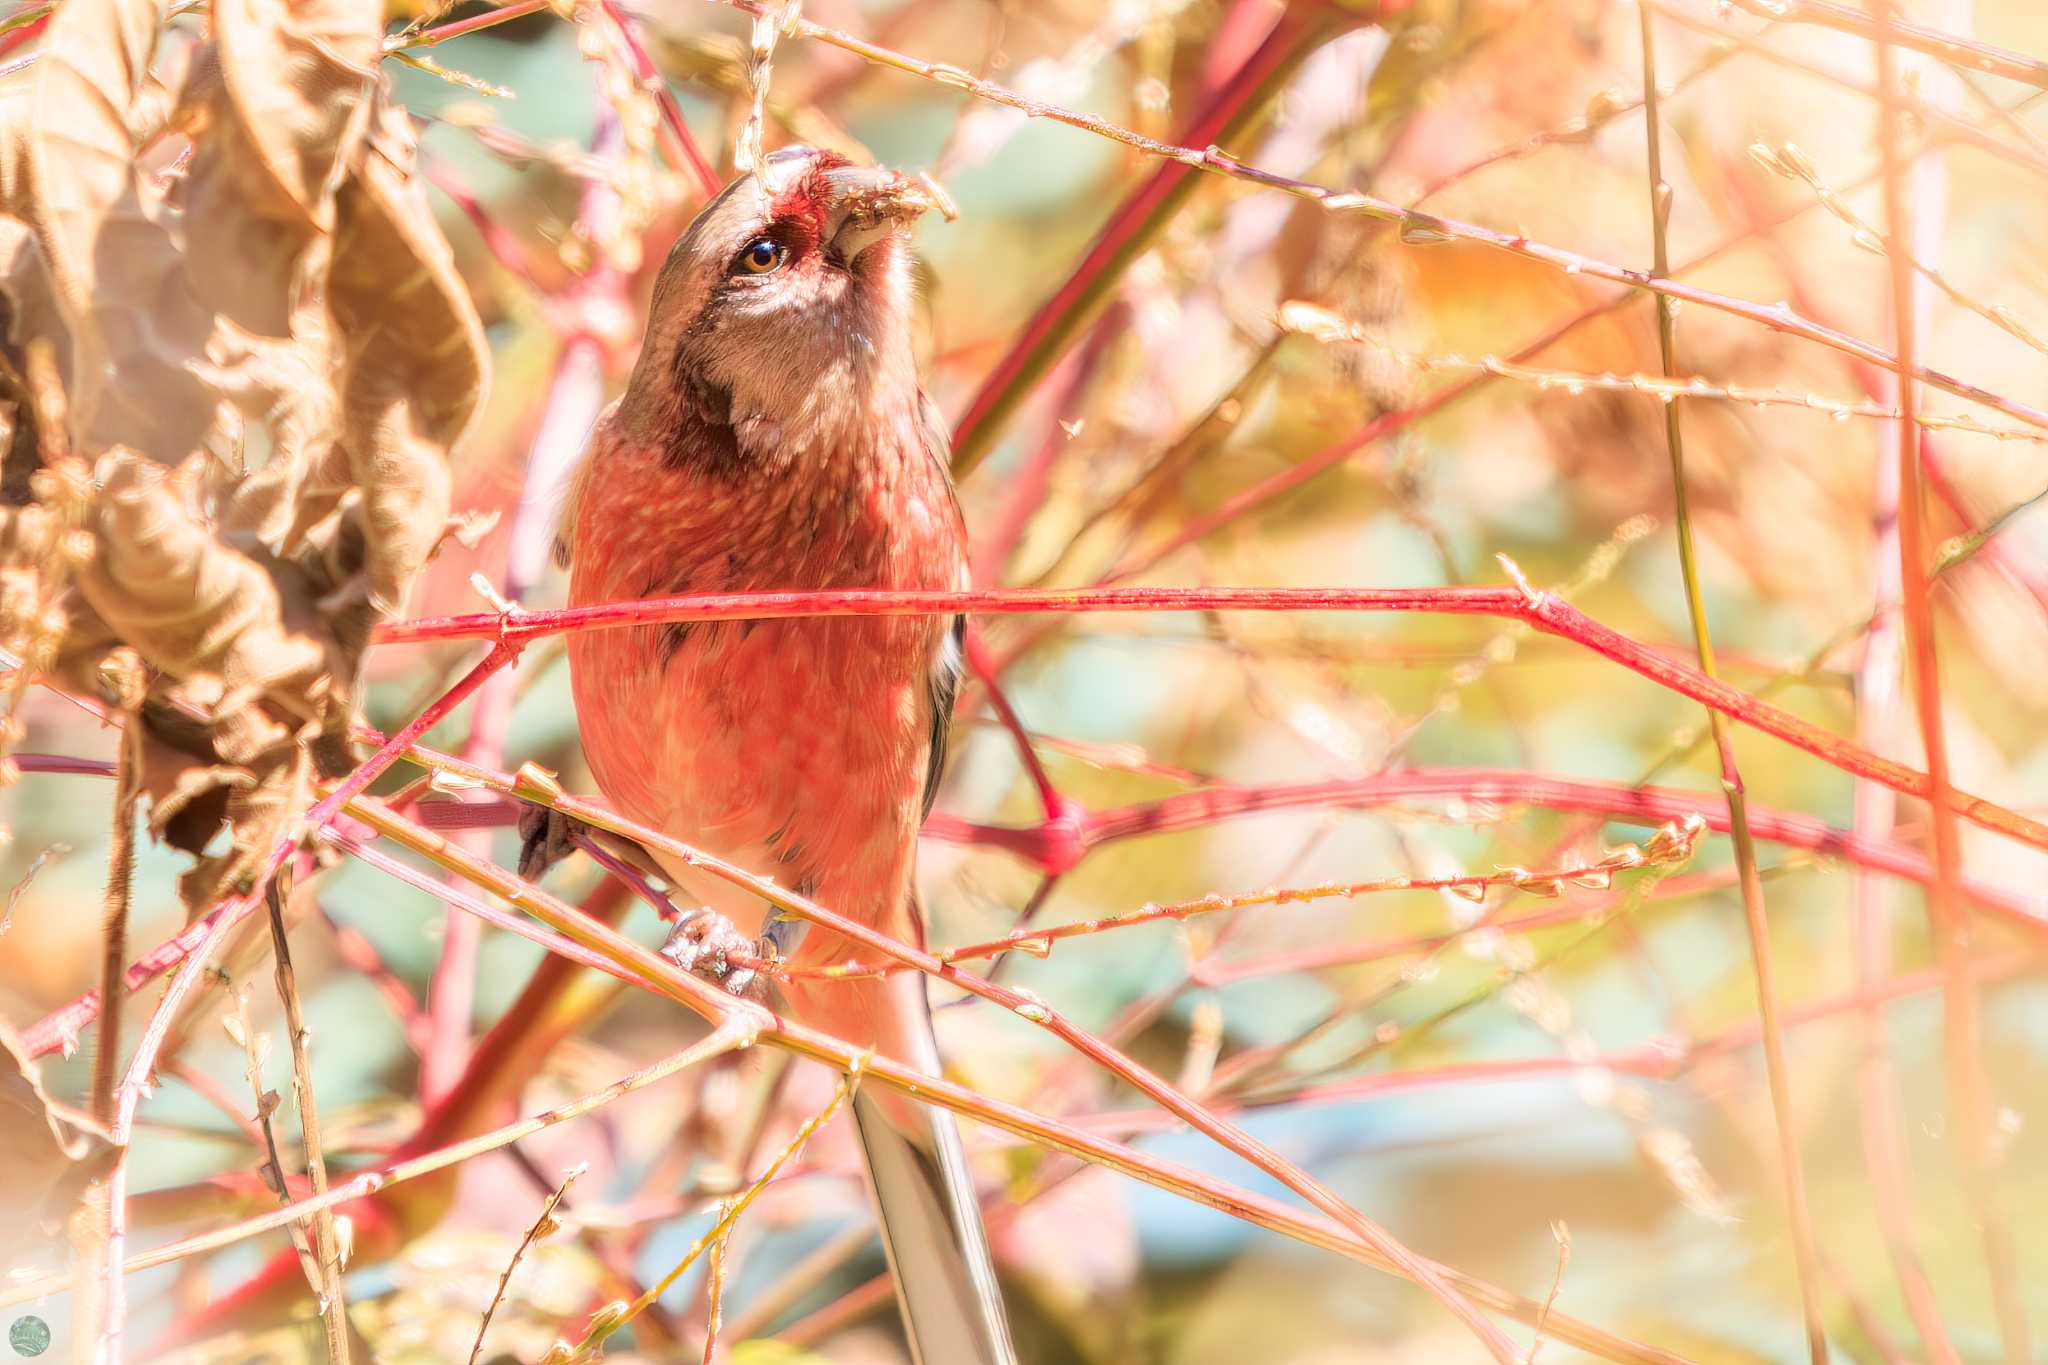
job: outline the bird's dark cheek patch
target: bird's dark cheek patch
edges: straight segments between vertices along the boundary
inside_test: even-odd
[[[730,477],[737,472],[741,460],[736,433],[731,424],[731,389],[710,380],[686,348],[678,352],[670,375],[676,397],[676,420],[666,439],[669,462],[679,468],[695,468],[716,476]]]

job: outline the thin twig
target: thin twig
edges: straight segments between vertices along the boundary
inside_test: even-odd
[[[1545,870],[1504,867],[1493,872],[1427,877],[1400,876],[1345,883],[1329,883],[1228,895],[1217,893],[1168,905],[1148,905],[1124,914],[1078,921],[1041,929],[1023,928],[997,939],[945,950],[937,955],[940,961],[951,963],[1019,951],[1045,957],[1056,942],[1136,925],[1166,921],[1182,922],[1200,915],[1259,906],[1279,906],[1387,892],[1443,892],[1463,901],[1481,902],[1492,888],[1518,888],[1546,898],[1558,895],[1568,886],[1605,891],[1618,873],[1682,863],[1692,855],[1694,844],[1673,825],[1667,825],[1646,849],[1628,845],[1592,862]],[[789,978],[803,976],[836,979],[889,974],[904,967],[899,963],[848,962],[799,971],[783,968],[774,973]]]
[[[594,1349],[637,1316],[672,1286],[707,1249],[722,1247],[739,1217],[780,1173],[783,1168],[803,1150],[817,1130],[830,1121],[859,1083],[864,1059],[856,1058],[853,1068],[842,1074],[831,1098],[822,1109],[808,1118],[757,1178],[745,1190],[724,1202],[714,1225],[699,1237],[687,1250],[668,1273],[621,1313],[611,1315],[592,1327],[579,1345],[579,1352]],[[712,1319],[704,1359],[711,1359],[711,1342],[716,1339],[717,1299],[713,1294]]]
[[[702,1365],[713,1365],[722,1324],[722,1303],[726,1274],[726,1252],[729,1244],[732,1227],[729,1223],[711,1247],[707,1268],[707,1313]]]
[[[1475,373],[1533,385],[1537,390],[1577,396],[1589,392],[1632,394],[1653,398],[1666,405],[1680,400],[1719,400],[1756,407],[1798,407],[1840,421],[1861,417],[1890,423],[1908,419],[1929,430],[1955,430],[2003,441],[2048,443],[2048,429],[1989,425],[1966,413],[1942,414],[1916,413],[1909,419],[1897,407],[1862,398],[1846,398],[1708,380],[1701,376],[1577,371],[1533,366],[1493,356],[1433,355],[1412,352],[1386,342],[1374,327],[1349,321],[1317,304],[1296,300],[1283,303],[1274,320],[1281,333],[1360,345],[1420,373]],[[1951,294],[2031,345],[2044,346],[2009,311],[1977,304],[1957,293]]]
[[[1546,633],[1569,639],[1663,686],[1793,745],[1853,775],[1866,776],[1904,794],[1933,800],[1928,775],[1870,753],[1844,738],[1603,626],[1551,593],[1522,586],[1397,589],[1135,588],[939,591],[854,590],[713,594],[646,599],[540,611],[431,618],[393,624],[379,631],[385,643],[483,637],[514,645],[551,632],[687,621],[878,615],[1040,612],[1248,610],[1257,611],[1427,611],[1517,618]],[[2048,848],[2048,824],[1946,785],[1943,803],[1967,820],[2041,848]]]
[[[1732,0],[1739,7],[1755,15],[1777,21],[1817,25],[1868,39],[1879,48],[1906,47],[1967,70],[1981,71],[2048,90],[2048,63],[2005,48],[1899,21],[1893,14],[1889,0],[1876,0],[1869,15],[1822,0]]]
[[[1542,1341],[1545,1323],[1561,1291],[1563,1277],[1570,1261],[1571,1243],[1568,1226],[1561,1218],[1552,1222],[1551,1231],[1558,1248],[1556,1264],[1551,1287],[1544,1301],[1543,1313],[1536,1325],[1536,1336],[1525,1359],[1525,1365],[1534,1365]]]
[[[316,1197],[327,1192],[328,1182],[307,1045],[307,1034],[284,922],[284,894],[274,881],[266,895],[275,964],[275,979],[282,1006],[291,1056],[294,1093],[299,1112],[303,1150],[311,1190]],[[350,1359],[349,1333],[343,1289],[340,1245],[332,1211],[324,1209],[313,1216],[314,1246],[319,1275],[319,1306],[325,1328],[330,1365],[346,1365]]]
[[[1708,715],[1727,806],[1755,978],[1769,1091],[1778,1144],[1778,1158],[1809,1353],[1813,1365],[1827,1365],[1828,1348],[1818,1295],[1816,1244],[1784,1041],[1764,889],[1746,809],[1747,797],[1726,715],[1710,707]],[[1664,425],[1672,478],[1677,546],[1688,613],[1702,675],[1714,680],[1719,676],[1696,558],[1684,453],[1681,404],[1674,401],[1664,404]],[[1650,8],[1638,4],[1642,59],[1654,269],[1661,276],[1668,272],[1668,224],[1675,194],[1662,174],[1660,101],[1656,85],[1654,27]],[[1675,304],[1669,297],[1659,297],[1656,307],[1661,365],[1667,377],[1678,374]]]
[[[1905,1308],[1933,1365],[1961,1365],[1917,1247],[1911,1188],[1911,1164],[1890,1048],[1888,1020],[1875,1001],[1862,1015],[1857,1085],[1859,1125],[1873,1206]],[[1872,619],[1864,640],[1854,693],[1859,741],[1878,752],[1897,750],[1902,718],[1900,691],[1903,651],[1900,597],[1901,558],[1898,542],[1899,463],[1879,457],[1873,479]],[[1852,886],[1851,933],[1858,988],[1869,990],[1892,973],[1891,884],[1859,867]],[[1898,820],[1897,794],[1860,780],[1855,787],[1851,826],[1860,838],[1890,838]],[[1913,241],[1892,243],[1921,261],[1940,251],[1941,222],[1931,213],[1916,218]],[[1937,151],[1912,167],[1916,190],[1930,186],[1939,194],[1947,167]],[[1916,309],[1917,343],[1929,330],[1925,309]],[[1896,392],[1897,376],[1872,373],[1891,382]]]
[[[1916,711],[1931,796],[1930,820],[1935,876],[1928,898],[1930,929],[1948,985],[1944,993],[1944,1046],[1952,1122],[1961,1139],[1964,1186],[1982,1240],[2006,1361],[2019,1365],[2033,1358],[2010,1228],[1997,1188],[1991,1093],[1984,1069],[1981,1014],[1971,964],[1972,926],[1962,907],[1960,830],[1946,795],[1951,785],[1928,570],[1929,548],[1923,514],[1923,482],[1918,433],[1909,420],[1897,426],[1898,530],[1902,616]],[[1877,43],[1878,137],[1883,161],[1887,233],[1900,243],[1912,241],[1910,202],[1900,136],[1902,119],[1896,97],[1896,54],[1889,42]],[[1904,252],[1894,252],[1889,259],[1899,408],[1909,416],[1917,407],[1916,329],[1913,270]],[[1872,0],[1872,17],[1880,28],[1897,33],[1891,0]]]
[[[94,1045],[92,1112],[104,1125],[113,1123],[120,1050],[120,990],[125,968],[128,927],[132,904],[135,851],[135,830],[140,794],[140,720],[131,707],[124,717],[117,762],[102,931],[101,998],[115,1001],[114,1007],[102,1010]]]
[[[543,1208],[514,1251],[498,1282],[495,1292],[480,1321],[476,1340],[468,1357],[469,1365],[475,1365],[481,1354],[491,1320],[503,1300],[512,1275],[530,1247],[549,1236],[559,1228],[553,1216],[558,1206],[576,1180],[588,1170],[587,1161],[565,1171],[560,1184],[547,1199]]]
[[[289,1206],[294,1197],[275,1135],[274,1115],[281,1102],[278,1093],[264,1084],[264,1067],[268,1057],[269,1037],[257,1030],[249,1006],[248,986],[231,986],[235,1012],[222,1016],[223,1029],[243,1051],[245,1079],[254,1105],[252,1123],[265,1157],[258,1176],[280,1206]],[[308,1224],[293,1223],[287,1230],[306,1281],[316,1297],[322,1293],[323,1273]]]

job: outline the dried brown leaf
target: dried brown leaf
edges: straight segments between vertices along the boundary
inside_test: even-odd
[[[169,474],[128,449],[114,449],[100,462],[99,554],[78,576],[85,599],[154,668],[180,679],[206,674],[219,678],[229,697],[244,690],[266,693],[307,719],[318,717],[327,701],[329,662],[320,644],[284,626],[284,606],[277,583],[255,561],[218,541],[198,513],[190,464]]]
[[[354,481],[361,489],[370,601],[381,610],[394,609],[445,533],[452,488],[446,454],[465,432],[482,396],[489,361],[481,324],[413,170],[414,138],[402,112],[383,109],[357,174],[342,192],[330,288],[331,307],[348,348],[343,385],[343,439]]]
[[[87,446],[127,443],[173,464],[197,447],[214,422],[216,402],[200,371],[212,320],[192,297],[176,247],[154,212],[154,194],[135,166],[131,121],[137,111],[162,15],[152,0],[81,0],[61,6],[52,19],[34,73],[25,146],[25,211],[35,234],[71,348],[66,367],[75,435]]]
[[[322,246],[333,229],[336,192],[358,149],[372,111],[381,16],[378,0],[324,0],[290,7],[275,0],[220,0],[213,6],[214,42],[188,83],[186,123],[203,127],[184,186],[193,279],[201,298],[246,329],[268,337],[290,334],[295,283],[304,269],[319,269],[307,254]]]
[[[8,303],[0,414],[34,411],[37,421],[12,423],[91,459],[98,489],[82,484],[64,533],[82,544],[72,609],[54,613],[51,576],[11,551],[0,565],[0,613],[41,669],[89,690],[108,647],[130,645],[151,670],[142,717],[153,834],[200,859],[182,884],[190,908],[203,908],[267,852],[309,800],[313,765],[345,767],[356,674],[375,616],[394,607],[448,531],[449,451],[476,412],[488,359],[480,324],[411,168],[416,148],[403,112],[380,106],[381,9],[376,0],[217,0],[209,38],[176,81],[147,69],[163,17],[153,0],[69,0],[53,20],[28,88],[0,95],[0,286]],[[172,178],[178,214],[136,164],[139,124],[192,139],[189,166]],[[19,502],[46,452],[11,440],[4,489]],[[61,359],[36,370],[21,358],[39,345]],[[49,376],[43,387],[9,378],[21,371]],[[215,847],[226,823],[233,847]]]

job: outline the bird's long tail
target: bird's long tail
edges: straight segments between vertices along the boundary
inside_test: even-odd
[[[894,1282],[913,1359],[919,1365],[1016,1365],[1004,1309],[959,1131],[950,1113],[875,1086],[856,1092],[852,1107],[870,1181],[885,1253]],[[936,1075],[938,1064],[922,974],[902,973],[887,983],[889,990],[916,997],[893,1002],[900,1015],[914,1018],[913,1036],[902,1040],[902,1059]]]

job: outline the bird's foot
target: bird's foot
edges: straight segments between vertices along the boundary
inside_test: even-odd
[[[740,932],[730,919],[704,906],[681,916],[660,950],[661,955],[691,973],[712,982],[733,995],[758,1002],[766,997],[767,979],[753,967],[741,964],[747,961],[774,962],[778,956],[774,941],[766,936],[755,940]]]
[[[578,836],[588,830],[588,826],[547,806],[527,804],[520,811],[518,826],[522,841],[517,873],[524,879],[534,882],[578,847]]]

